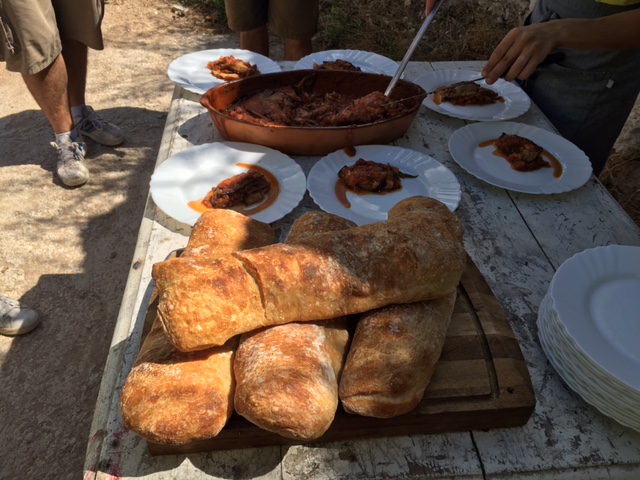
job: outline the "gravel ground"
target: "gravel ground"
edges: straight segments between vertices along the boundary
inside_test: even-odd
[[[54,176],[56,153],[50,145],[53,131],[24,86],[21,77],[0,67],[0,200],[2,207],[0,245],[0,294],[19,299],[39,311],[43,323],[33,332],[17,337],[0,336],[0,444],[3,452],[0,464],[0,479],[81,479],[88,434],[100,382],[129,269],[148,190],[148,183],[154,166],[173,89],[166,73],[169,63],[182,54],[207,48],[239,47],[235,37],[197,34],[186,19],[172,15],[171,4],[158,0],[111,1],[107,6],[104,24],[105,51],[90,51],[87,101],[107,119],[120,125],[126,132],[126,143],[112,149],[90,143],[87,164],[93,176],[87,185],[73,189],[62,187]]]

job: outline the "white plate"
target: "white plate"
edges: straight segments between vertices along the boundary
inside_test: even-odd
[[[516,84],[500,79],[495,84],[487,85],[485,81],[476,82],[481,86],[493,90],[503,97],[505,101],[483,106],[457,106],[444,102],[439,105],[433,102],[433,95],[429,95],[422,103],[432,110],[453,117],[467,120],[488,121],[509,120],[517,117],[527,112],[531,106],[531,101],[527,94]],[[433,92],[439,87],[459,82],[472,80],[481,76],[480,72],[465,70],[440,70],[421,75],[414,82],[422,87],[428,92]]]
[[[259,145],[236,142],[221,142],[196,146],[172,156],[160,165],[151,177],[150,190],[153,200],[160,209],[171,217],[186,224],[193,225],[201,214],[189,207],[188,202],[202,199],[212,188],[222,181],[245,171],[238,163],[258,165],[272,173],[280,183],[280,192],[278,198],[269,208],[250,216],[255,219],[267,223],[273,222],[283,217],[294,209],[302,199],[306,190],[306,180],[302,169],[293,159],[278,151]]]
[[[547,293],[540,306],[537,322],[539,338],[545,354],[555,369],[569,387],[577,393],[587,402],[595,407],[602,413],[614,419],[624,425],[640,431],[640,416],[636,413],[637,403],[632,406],[619,401],[627,397],[628,392],[614,392],[607,381],[590,377],[581,370],[581,365],[577,359],[568,355],[562,340],[555,329],[553,310],[552,301]]]
[[[388,58],[378,54],[370,52],[354,50],[328,50],[326,51],[316,52],[306,56],[299,60],[294,66],[294,70],[307,69],[314,69],[314,63],[321,64],[326,61],[334,61],[339,59],[347,61],[360,68],[364,72],[382,74],[390,76],[394,76],[398,68],[398,63]]]
[[[360,225],[386,220],[388,211],[401,200],[414,196],[427,196],[441,201],[452,211],[456,210],[461,198],[461,188],[454,174],[446,167],[431,157],[415,151],[394,146],[380,145],[365,145],[356,147],[356,155],[352,157],[345,154],[343,150],[339,150],[320,159],[309,172],[307,184],[310,195],[319,207],[325,211],[351,220]],[[351,204],[350,208],[344,207],[336,197],[335,188],[339,170],[346,165],[352,165],[361,158],[398,167],[402,172],[412,175],[418,175],[418,178],[402,178],[403,189],[385,195],[357,195],[348,191],[347,198]]]
[[[540,305],[537,322],[540,341],[544,351],[551,363],[569,387],[604,414],[613,418],[622,424],[640,431],[640,414],[637,407],[640,400],[640,392],[622,383],[602,370],[596,365],[579,349],[558,318],[551,296],[547,293]]]
[[[561,359],[567,371],[571,371],[573,376],[584,384],[590,385],[589,392],[609,399],[605,402],[612,405],[630,418],[634,418],[637,424],[640,425],[640,412],[637,407],[640,402],[640,390],[635,390],[608,373],[583,352],[576,342],[569,334],[559,318],[558,314],[554,307],[552,298],[549,293],[545,297],[545,306],[546,310],[545,317],[546,329],[553,345],[557,358]]]
[[[207,91],[215,86],[222,84],[224,80],[214,77],[211,72],[207,67],[209,62],[217,60],[223,56],[228,56],[232,55],[241,60],[257,65],[258,69],[262,74],[280,72],[281,68],[278,64],[269,58],[259,54],[247,50],[239,49],[213,49],[195,52],[184,55],[176,59],[169,65],[168,72],[169,78],[175,83],[185,89],[198,94],[203,94]]]
[[[615,245],[584,250],[565,261],[558,269],[550,285],[550,292],[558,317],[570,336],[587,356],[611,375],[632,388],[640,392],[640,247]]]
[[[540,128],[515,122],[488,122],[471,124],[457,130],[451,137],[448,144],[451,155],[458,164],[474,176],[495,186],[519,192],[538,194],[549,194],[565,192],[581,187],[588,181],[592,173],[592,167],[587,155],[571,142],[556,134]],[[503,158],[494,155],[495,146],[480,147],[480,143],[499,137],[502,133],[516,134],[529,139],[543,148],[552,155],[562,164],[563,172],[559,178],[555,178],[551,167],[529,172],[520,172],[512,169],[509,163]]]

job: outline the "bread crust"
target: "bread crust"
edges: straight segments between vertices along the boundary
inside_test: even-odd
[[[125,426],[148,441],[164,444],[183,444],[215,437],[226,424],[233,411],[233,396],[235,385],[232,363],[239,337],[229,339],[224,345],[190,353],[181,352],[169,341],[160,321],[157,317],[142,345],[136,361],[124,384],[120,400],[120,408]],[[276,234],[269,225],[256,221],[230,210],[212,210],[203,213],[193,228],[187,245],[182,255],[186,258],[209,257],[273,243]]]
[[[420,403],[440,357],[455,304],[456,291],[443,297],[434,300],[384,307],[364,314],[357,325],[340,382],[339,391],[342,405],[347,412],[371,417],[388,418],[410,412]]]
[[[346,318],[320,322],[291,323],[273,327],[269,327],[242,335],[234,363],[234,370],[237,382],[235,397],[235,408],[238,413],[261,428],[294,439],[309,440],[318,438],[327,430],[333,421],[338,404],[338,381],[346,353],[349,337]]]
[[[243,334],[234,361],[234,371],[236,379],[235,406],[237,412],[261,428],[293,439],[310,440],[320,437],[332,425],[339,402],[338,383],[349,344],[348,320],[343,317],[328,321],[283,324]],[[353,222],[325,212],[308,212],[295,221],[287,238],[287,243],[294,243],[307,236],[322,232],[342,230],[356,226]]]
[[[191,353],[178,352],[168,341],[159,323],[155,322],[145,342],[146,353],[139,359],[127,378],[121,396],[120,408],[125,426],[148,441],[164,444],[182,444],[214,437],[220,432],[233,412],[233,384],[232,360],[238,341],[237,337],[231,339],[223,346]]]
[[[465,267],[466,255],[462,241],[463,229],[456,216],[437,200],[421,197],[414,197],[400,203],[389,212],[389,220],[346,230],[309,235],[294,244],[278,244],[247,250],[213,260],[209,258],[175,258],[156,264],[152,273],[160,293],[159,315],[172,342],[180,350],[191,351],[224,344],[232,336],[266,326],[272,326],[297,321],[317,321],[363,312],[395,303],[409,303],[442,297],[455,291]]]

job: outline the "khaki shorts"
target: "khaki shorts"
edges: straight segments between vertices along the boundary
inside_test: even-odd
[[[62,51],[62,39],[77,40],[93,49],[100,50],[104,48],[102,39],[101,26],[104,10],[104,0],[0,0],[0,61],[5,61],[8,70],[30,75],[40,72],[51,64]]]
[[[317,31],[319,8],[319,0],[225,0],[226,11],[229,28],[235,31],[242,32],[252,30],[267,24],[271,31],[285,39],[300,40],[310,40]]]

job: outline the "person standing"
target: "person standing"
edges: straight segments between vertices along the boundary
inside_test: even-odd
[[[312,52],[312,37],[316,34],[319,14],[319,0],[225,0],[225,5],[229,28],[234,31],[240,32],[240,47],[269,57],[269,30],[278,35],[284,39],[284,61],[296,61]]]
[[[59,178],[64,185],[72,187],[81,186],[87,182],[90,175],[85,163],[86,147],[84,136],[104,145],[114,146],[124,142],[124,134],[120,128],[102,119],[85,101],[88,60],[88,48],[99,50],[104,49],[101,28],[104,10],[104,0],[83,1],[63,0],[0,0],[0,61],[5,61],[7,70],[20,73],[27,88],[48,120],[55,134],[54,146],[58,156],[56,171]]]
[[[522,26],[512,29],[495,48],[482,72],[489,85],[503,77],[508,81],[518,80],[525,91],[564,137],[584,151],[591,161],[595,176],[600,174],[640,92],[640,0],[538,0]],[[557,64],[538,66],[549,54],[557,51],[564,52],[564,59]],[[430,11],[438,0],[427,0],[426,11]]]

